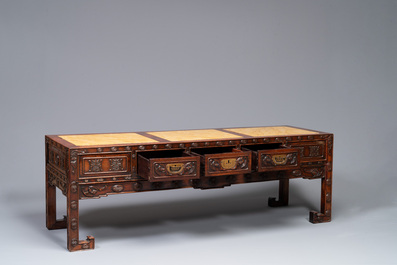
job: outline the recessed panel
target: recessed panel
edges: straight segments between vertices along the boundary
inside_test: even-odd
[[[253,137],[263,137],[278,136],[293,135],[314,134],[318,134],[318,132],[302,129],[284,126],[275,126],[273,127],[258,127],[242,128],[238,128],[224,129],[227,131],[244,134],[245,135]]]
[[[196,130],[174,131],[168,131],[152,132],[148,132],[148,134],[165,139],[169,141],[188,141],[211,140],[223,139],[236,138],[241,138],[241,136],[213,129],[208,129],[204,130]]]
[[[113,134],[98,134],[76,135],[64,135],[58,136],[61,138],[77,146],[105,145],[129,144],[135,144],[148,143],[157,142],[159,141],[141,135],[136,133],[115,133]]]

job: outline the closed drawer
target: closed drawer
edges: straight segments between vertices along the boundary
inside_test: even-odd
[[[191,150],[192,154],[200,156],[202,174],[206,176],[213,176],[228,175],[250,173],[251,171],[251,151],[243,151],[236,149],[232,147],[216,147],[214,148],[197,148]]]
[[[294,142],[288,143],[291,147],[299,150],[301,160],[304,161],[314,161],[325,160],[325,150],[326,152],[325,143],[327,143],[323,140],[320,140],[316,141]]]
[[[292,148],[288,148],[279,144],[263,144],[259,145],[244,146],[242,149],[252,151],[253,157],[253,164],[257,171],[260,172],[275,170],[285,170],[296,169],[299,165],[299,153],[298,149]]]
[[[163,181],[183,180],[190,179],[196,179],[200,177],[199,164],[200,166],[200,157],[189,154],[181,150],[171,150],[167,151],[156,151],[140,152],[138,155],[138,175],[152,182]]]
[[[80,157],[80,178],[96,178],[100,176],[131,176],[131,153],[119,153],[117,154],[99,154],[85,155]]]

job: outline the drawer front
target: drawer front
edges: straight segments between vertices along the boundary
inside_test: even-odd
[[[251,151],[239,152],[235,152],[214,154],[207,154],[202,157],[204,160],[204,170],[206,176],[211,176],[228,175],[250,173],[251,171]]]
[[[321,160],[325,160],[325,152],[326,150],[325,145],[325,141],[321,140],[319,141],[310,141],[304,142],[290,143],[290,146],[299,150],[301,160],[304,161],[310,161],[317,160],[315,161]]]
[[[272,170],[283,170],[296,169],[299,165],[299,153],[297,149],[289,148],[284,149],[270,150],[259,150],[257,158],[259,161],[257,161],[258,169],[256,169],[260,172]]]
[[[200,160],[199,156],[193,156],[191,157],[162,158],[155,158],[149,159],[149,169],[147,179],[152,182],[159,181],[186,180],[184,179],[198,179],[200,176],[199,170]]]
[[[121,154],[97,155],[89,155],[80,157],[80,178],[86,178],[102,176],[112,176],[114,175],[131,176],[131,157],[129,153]]]

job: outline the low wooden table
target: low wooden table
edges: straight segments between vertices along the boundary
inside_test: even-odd
[[[330,222],[331,217],[333,134],[288,126],[266,127],[232,128],[193,130],[73,135],[45,135],[46,173],[46,225],[49,230],[67,228],[67,246],[70,251],[94,249],[94,237],[88,236],[86,240],[79,240],[79,199],[99,198],[111,194],[116,194],[184,188],[206,189],[221,188],[229,185],[275,180],[279,180],[279,198],[269,198],[268,204],[273,207],[288,205],[289,178],[322,179],[321,194],[321,212],[310,211],[310,223]],[[58,187],[67,198],[67,215],[61,220],[56,220],[56,187]]]

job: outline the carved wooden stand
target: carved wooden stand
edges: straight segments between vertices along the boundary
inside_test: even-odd
[[[272,197],[267,201],[270,207],[288,206],[289,196],[289,178],[321,179],[321,205],[320,212],[311,211],[309,220],[313,223],[331,222],[333,134],[287,126],[272,127],[238,128],[165,132],[144,132],[125,134],[72,135],[66,136],[58,135],[46,136],[46,225],[49,230],[67,228],[67,246],[70,251],[93,249],[95,245],[94,237],[88,235],[86,240],[79,240],[79,199],[98,198],[113,194],[185,188],[206,189],[221,188],[235,184],[258,182],[275,180],[279,180],[279,194],[278,199]],[[62,219],[56,220],[56,186],[67,198],[67,215]]]

